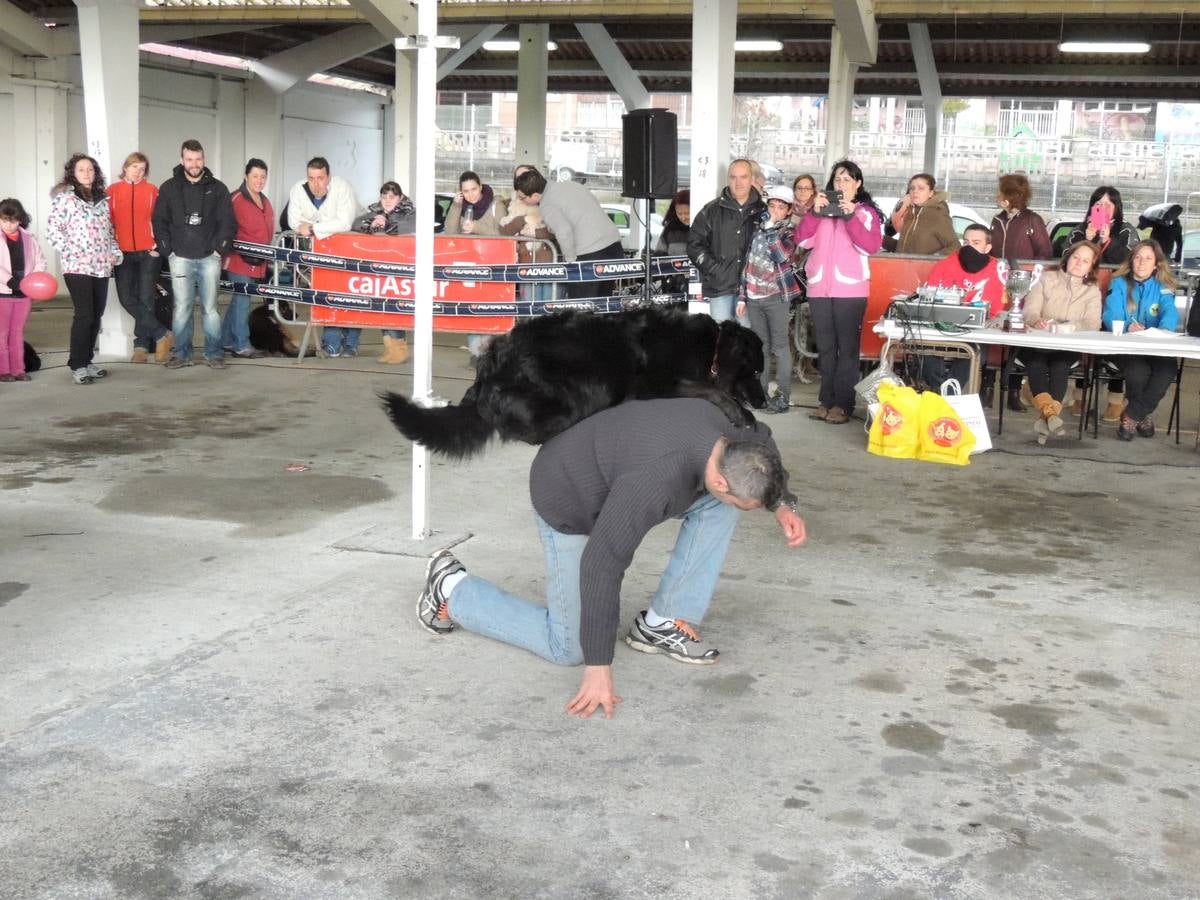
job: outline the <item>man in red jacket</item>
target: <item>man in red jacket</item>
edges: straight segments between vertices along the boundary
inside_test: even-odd
[[[926,285],[961,288],[966,292],[961,302],[968,304],[981,302],[987,305],[989,318],[998,315],[1003,308],[1005,282],[1007,275],[1007,262],[991,256],[991,231],[980,223],[967,226],[963,236],[964,243],[960,250],[944,258],[933,267],[926,279]],[[970,375],[969,362],[963,359],[948,360],[937,356],[925,356],[922,362],[922,378],[934,389],[940,389],[942,383],[949,378],[955,378],[964,387]]]
[[[237,225],[235,240],[263,244],[272,244],[275,220],[272,206],[264,191],[268,175],[267,165],[262,159],[252,158],[246,163],[244,183],[232,195],[232,205]],[[246,294],[234,293],[222,323],[221,342],[225,351],[241,358],[261,358],[266,354],[250,345],[248,318],[251,299]],[[263,281],[267,270],[267,262],[243,256],[236,251],[232,251],[222,259],[223,278],[235,283],[254,284]]]
[[[148,174],[148,160],[144,154],[136,151],[129,154],[124,162],[121,179],[109,187],[108,194],[111,216],[118,244],[124,255],[124,261],[114,269],[117,293],[122,306],[134,320],[134,351],[130,361],[137,363],[147,363],[152,349],[157,363],[166,362],[173,344],[171,331],[159,322],[155,314],[156,280],[161,270],[162,261],[157,249],[150,218],[158,195],[157,187],[145,179]]]

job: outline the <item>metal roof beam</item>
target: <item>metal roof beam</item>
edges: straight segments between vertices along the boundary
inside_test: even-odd
[[[650,103],[649,93],[638,76],[606,30],[602,25],[581,23],[576,26],[593,56],[600,65],[624,103],[626,110],[643,109],[649,107]]]
[[[390,40],[398,36],[413,34],[416,30],[416,9],[409,0],[349,0],[350,4],[356,11],[382,34]]]
[[[854,65],[872,65],[876,62],[878,49],[878,28],[873,9],[869,4],[870,0],[833,0],[832,5],[835,23],[841,38],[842,46],[849,62]]]
[[[0,43],[16,50],[23,55],[52,56],[54,50],[50,32],[40,21],[22,11],[7,0],[0,0]]]
[[[258,30],[253,27],[249,27],[244,23],[230,23],[209,24],[198,23],[180,24],[149,24],[141,25],[139,31],[139,40],[143,43],[170,43],[223,34]]]
[[[363,24],[349,27],[258,61],[252,62],[251,68],[274,92],[281,93],[314,74],[328,70],[391,43],[390,39],[383,37],[374,26]]]
[[[440,81],[456,69],[478,51],[483,44],[494,37],[505,27],[501,24],[491,24],[480,29],[474,36],[462,43],[459,49],[453,52],[440,63],[437,69],[437,80]]]

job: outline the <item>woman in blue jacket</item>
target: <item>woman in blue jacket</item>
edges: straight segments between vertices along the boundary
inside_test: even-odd
[[[1180,319],[1175,303],[1176,283],[1165,255],[1156,240],[1143,240],[1134,245],[1130,256],[1115,272],[1111,281],[1102,317],[1104,329],[1111,331],[1113,322],[1123,322],[1126,332],[1135,332],[1154,327],[1174,333]],[[1120,418],[1117,437],[1130,442],[1136,434],[1150,438],[1156,433],[1151,415],[1161,401],[1175,374],[1176,360],[1165,357],[1123,356],[1118,361],[1125,374],[1125,392],[1128,403]]]

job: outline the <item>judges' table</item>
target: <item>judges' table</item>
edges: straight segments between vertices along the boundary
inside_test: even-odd
[[[1103,332],[1052,333],[1038,328],[1020,332],[1007,332],[997,328],[966,329],[961,333],[950,334],[929,326],[903,325],[893,320],[883,319],[873,329],[883,338],[911,343],[932,348],[946,345],[950,342],[973,345],[996,345],[1004,348],[1005,356],[1023,347],[1028,348],[1073,352],[1090,357],[1087,386],[1092,391],[1095,380],[1095,368],[1101,358],[1119,356],[1148,356],[1200,360],[1200,338],[1152,329],[1147,332],[1127,332],[1121,335]],[[1000,413],[1002,426],[1003,404]],[[1082,436],[1083,421],[1079,429]]]

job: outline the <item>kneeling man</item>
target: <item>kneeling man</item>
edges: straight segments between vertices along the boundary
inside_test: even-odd
[[[704,399],[659,399],[628,402],[586,418],[541,446],[530,470],[531,498],[544,551],[547,583],[545,607],[515,596],[467,571],[447,549],[432,556],[416,611],[423,626],[436,634],[448,634],[456,625],[534,652],[553,663],[586,666],[580,690],[567,706],[567,713],[587,718],[600,706],[609,719],[617,702],[611,670],[620,612],[620,593],[623,576],[647,531],[670,518],[682,518],[681,531],[650,607],[637,616],[624,640],[631,648],[695,664],[715,664],[720,652],[702,644],[696,629],[709,606],[740,510],[763,508],[773,511],[790,547],[800,546],[807,536],[770,430],[760,422],[750,428],[733,425],[718,407]]]

